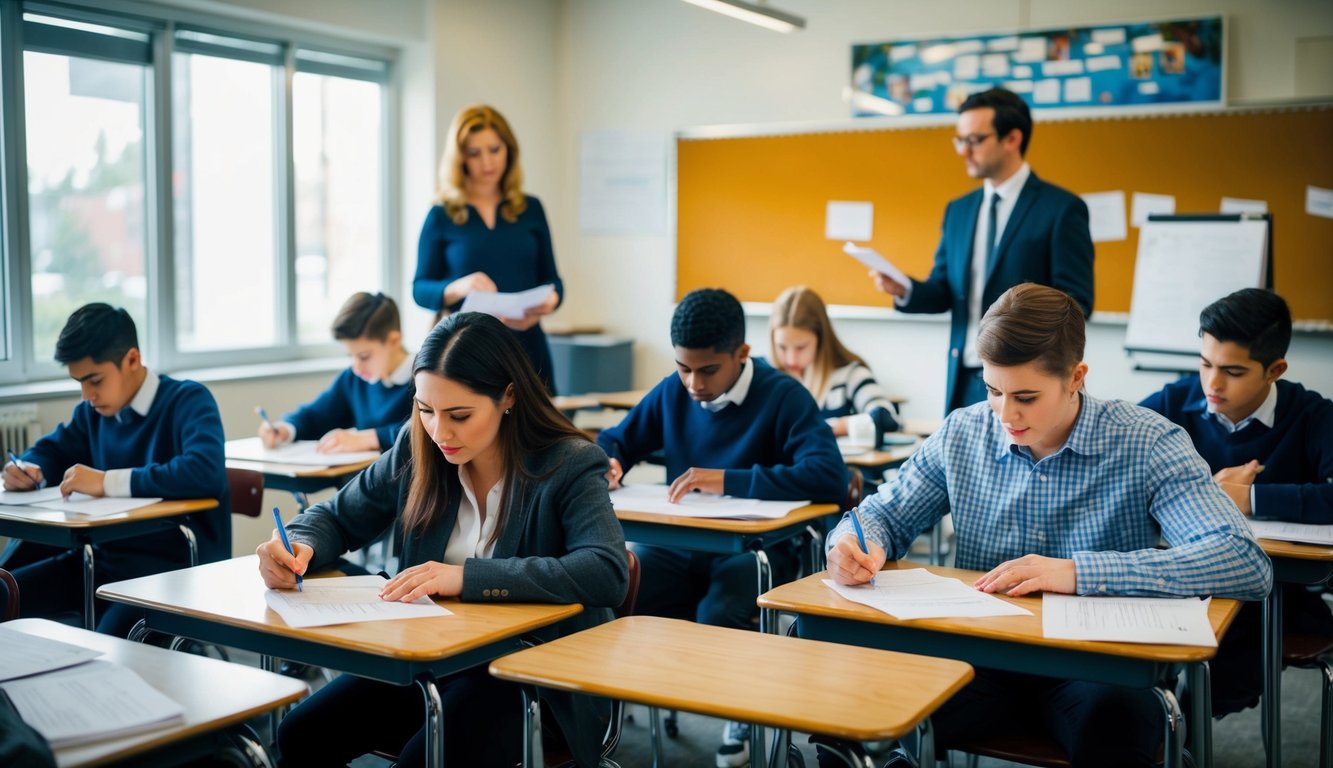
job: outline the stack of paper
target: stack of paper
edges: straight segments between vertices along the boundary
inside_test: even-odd
[[[1058,639],[1186,645],[1212,647],[1217,645],[1208,617],[1209,600],[1196,598],[1145,598],[1080,596],[1046,593],[1043,597],[1043,637]]]
[[[1278,521],[1255,520],[1251,518],[1246,518],[1256,538],[1298,542],[1333,546],[1333,525],[1306,524]]]
[[[527,310],[540,305],[547,301],[554,289],[552,283],[519,292],[509,293],[472,291],[466,297],[460,309],[461,312],[474,311],[492,315],[498,318],[518,320],[524,318]]]
[[[267,605],[280,615],[289,626],[303,628],[359,622],[452,615],[452,612],[424,597],[412,603],[392,602],[383,600],[378,596],[386,580],[378,576],[357,576],[353,577],[311,579],[304,580],[303,591],[289,590],[269,590],[264,594]]]
[[[636,485],[626,486],[612,492],[610,496],[614,509],[618,512],[627,512],[703,518],[780,519],[795,510],[809,505],[809,500],[791,501],[764,501],[731,497],[708,493],[686,493],[677,504],[667,501],[667,485]]]
[[[38,638],[0,626],[0,681],[6,681],[77,665],[99,656],[101,652],[53,640]]]
[[[1031,615],[1030,611],[983,592],[959,580],[936,575],[925,569],[884,570],[876,574],[875,583],[856,586],[841,585],[827,579],[823,583],[846,599],[862,604],[904,620],[928,618],[977,617],[1016,615]]]
[[[253,437],[227,441],[224,446],[224,452],[227,459],[329,467],[360,463],[376,459],[381,455],[379,451],[343,452],[335,453],[320,452],[316,449],[319,441],[309,440],[298,441],[274,448],[266,448],[259,437]]]
[[[35,515],[37,510],[52,510],[89,517],[101,517],[121,514],[162,501],[160,497],[145,498],[95,497],[76,492],[71,494],[68,500],[63,499],[58,485],[37,491],[25,492],[4,492],[0,499],[4,514],[16,516]]]
[[[3,683],[0,687],[9,696],[21,718],[47,739],[54,748],[144,731],[184,721],[184,710],[181,705],[150,686],[132,670],[109,662],[93,661],[76,667]]]

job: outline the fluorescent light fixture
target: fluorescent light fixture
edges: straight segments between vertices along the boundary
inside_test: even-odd
[[[769,7],[763,0],[756,2],[748,2],[744,0],[685,0],[685,2],[775,31],[785,33],[790,33],[805,27],[805,18]]]

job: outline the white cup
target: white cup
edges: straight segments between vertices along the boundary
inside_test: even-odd
[[[867,414],[856,414],[848,417],[848,442],[853,445],[869,447],[873,446],[875,442],[875,434],[877,427],[873,418]]]

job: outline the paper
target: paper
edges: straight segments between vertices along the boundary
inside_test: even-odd
[[[1174,214],[1176,202],[1174,196],[1134,192],[1132,198],[1132,206],[1131,221],[1133,226],[1141,228],[1147,223],[1148,216],[1152,214]]]
[[[95,661],[82,666],[1,684],[23,720],[44,736],[55,748],[163,727],[184,720],[184,710],[182,706],[145,682],[138,674],[128,668],[103,661]]]
[[[1136,53],[1150,52],[1160,50],[1163,46],[1164,40],[1162,34],[1155,33],[1134,38],[1132,41],[1132,50]]]
[[[1120,69],[1122,65],[1119,56],[1115,55],[1094,56],[1086,59],[1086,68],[1089,73]]]
[[[299,441],[272,449],[265,448],[260,438],[254,437],[228,441],[224,444],[224,455],[228,459],[328,467],[360,463],[376,459],[381,455],[379,451],[366,451],[346,453],[321,453],[316,450],[319,441]]]
[[[852,240],[867,241],[872,238],[873,224],[873,203],[863,202],[828,201],[826,211],[826,225],[825,238],[833,240]]]
[[[1091,237],[1094,242],[1124,241],[1128,237],[1124,190],[1107,192],[1086,193],[1080,196],[1088,207]]]
[[[994,52],[1013,51],[1018,49],[1019,45],[1019,38],[1016,36],[1001,37],[993,38],[986,42],[986,50]]]
[[[681,517],[759,519],[781,519],[791,512],[810,504],[809,500],[789,501],[765,501],[693,492],[685,494],[679,502],[674,504],[667,501],[667,485],[635,485],[623,487],[609,494],[615,511],[668,515]]]
[[[62,496],[59,482],[54,485],[37,491],[6,491],[0,490],[0,505],[15,505],[20,506],[34,504],[41,502],[60,500]]]
[[[1003,54],[988,54],[981,57],[982,72],[984,77],[991,78],[998,78],[1007,77],[1009,73],[1010,62],[1007,56]]]
[[[980,70],[980,55],[971,54],[957,57],[954,63],[954,77],[959,80],[969,81],[977,78]]]
[[[856,259],[869,268],[887,276],[905,287],[910,287],[912,283],[911,279],[907,276],[891,262],[873,249],[858,246],[848,241],[843,248],[844,252]]]
[[[1032,80],[1012,80],[1004,82],[1003,87],[1012,92],[1020,94],[1025,94],[1032,93],[1034,86]],[[1016,71],[1014,76],[1019,76]]]
[[[1326,218],[1333,218],[1333,189],[1327,189],[1307,184],[1305,212],[1310,215]]]
[[[1247,199],[1222,197],[1218,212],[1225,214],[1245,214],[1249,213],[1262,214],[1267,212],[1267,201]]]
[[[0,682],[79,665],[102,654],[98,651],[20,632],[0,626]]]
[[[528,309],[542,304],[554,291],[554,285],[548,284],[523,291],[511,293],[472,291],[467,295],[460,310],[462,312],[474,311],[492,315],[498,318],[522,319]]]
[[[1158,82],[1148,81],[1138,83],[1138,90],[1141,95],[1156,95],[1161,91]]]
[[[1080,59],[1072,59],[1068,60],[1062,60],[1046,61],[1042,62],[1042,72],[1043,76],[1048,77],[1067,75],[1080,75],[1084,74],[1084,62]]]
[[[579,227],[582,232],[601,234],[658,234],[666,229],[668,142],[659,134],[621,131],[599,131],[580,134],[579,156]]]
[[[957,580],[936,575],[925,569],[879,571],[873,585],[845,586],[828,579],[822,582],[844,598],[905,620],[927,618],[978,617],[1017,615],[1032,615],[1029,611]]]
[[[29,506],[37,508],[53,510],[90,517],[102,517],[122,514],[160,502],[163,498],[146,498],[94,497],[79,493],[72,493],[68,501],[61,500],[35,503]]]
[[[1195,598],[1158,598],[1090,597],[1044,593],[1042,613],[1044,637],[1055,639],[1167,644],[1216,647],[1217,643],[1208,618],[1208,601]]]
[[[1250,528],[1256,538],[1307,543],[1333,546],[1333,525],[1322,525],[1277,521],[1258,520],[1247,518]]]
[[[1105,28],[1091,30],[1091,39],[1096,42],[1105,45],[1115,45],[1124,44],[1126,37],[1125,28]]]
[[[379,575],[353,577],[306,579],[302,591],[290,590],[267,590],[264,595],[267,605],[281,616],[289,626],[303,628],[360,622],[443,616],[449,616],[453,613],[424,596],[413,603],[383,601],[378,594],[386,582]]]
[[[1043,37],[1021,38],[1018,50],[1012,54],[1014,61],[1026,63],[1043,61],[1046,57],[1047,49],[1047,40]]]
[[[1059,102],[1061,91],[1061,81],[1056,79],[1046,79],[1035,82],[1033,93],[1033,101],[1037,104],[1050,104]]]

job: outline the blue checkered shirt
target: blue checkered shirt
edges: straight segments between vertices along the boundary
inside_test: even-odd
[[[1059,451],[1037,462],[1027,447],[1014,445],[986,402],[955,411],[903,466],[896,480],[884,485],[857,508],[868,539],[885,548],[891,561],[905,556],[913,540],[952,509],[958,568],[987,571],[1003,562],[1029,554],[1075,560],[1078,593],[1153,596],[1215,595],[1250,600],[1263,599],[1272,584],[1271,563],[1256,543],[1236,506],[1212,479],[1209,469],[1183,430],[1152,411],[1121,401],[1101,401],[1083,394],[1081,411],[1069,438]],[[846,516],[827,539],[829,547],[854,529]]]

